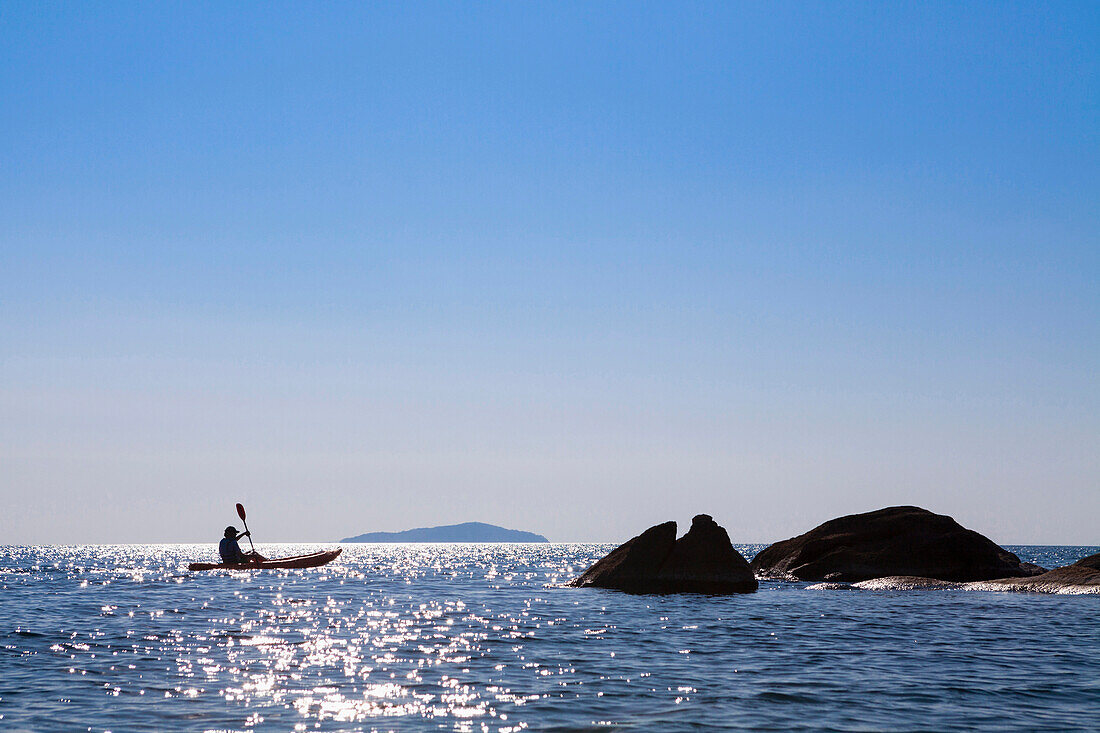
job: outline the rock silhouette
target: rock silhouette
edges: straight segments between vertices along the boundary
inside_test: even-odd
[[[997,590],[1013,590],[1039,592],[1072,594],[1083,593],[1100,593],[1100,553],[1085,557],[1070,565],[1057,568],[1032,577],[1020,578],[1004,578],[982,583],[970,584],[970,588]]]
[[[746,560],[734,549],[726,531],[705,514],[693,518],[691,529],[681,539],[676,539],[676,523],[671,521],[652,527],[617,548],[592,566],[570,584],[575,587],[591,587],[615,589],[633,593],[649,593],[658,594],[690,592],[716,594],[746,593],[756,591],[758,584]]]
[[[1035,576],[1007,578],[968,582],[953,582],[921,577],[901,576],[888,576],[851,584],[839,583],[822,583],[809,588],[827,590],[841,587],[855,589],[886,591],[911,590],[945,590],[1014,591],[1063,594],[1100,594],[1100,552],[1082,559],[1071,565],[1057,568]]]
[[[1018,557],[977,532],[964,528],[951,518],[918,507],[900,506],[833,519],[804,534],[772,545],[759,553],[752,561],[751,568],[761,576],[792,577],[800,580],[856,582],[892,576],[912,576],[948,581],[961,582],[1032,576],[1044,572],[1043,568],[1020,561]]]

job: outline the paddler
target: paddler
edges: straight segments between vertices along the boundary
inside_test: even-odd
[[[219,553],[223,562],[227,564],[239,564],[263,561],[267,559],[255,551],[243,552],[238,544],[238,540],[243,537],[250,536],[250,532],[246,531],[239,534],[234,526],[227,526],[224,532],[224,537],[219,544]]]

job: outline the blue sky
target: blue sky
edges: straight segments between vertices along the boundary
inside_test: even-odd
[[[332,539],[362,532],[476,519],[539,532],[560,540],[621,540],[657,522],[708,511],[740,541],[778,540],[836,515],[907,502],[950,514],[1002,542],[1094,542],[1100,494],[1100,10],[1094,3],[283,4],[279,3],[5,4],[0,8],[0,493],[0,542],[216,540],[238,500],[247,500],[259,534],[270,540]]]

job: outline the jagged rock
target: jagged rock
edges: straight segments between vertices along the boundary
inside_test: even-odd
[[[900,506],[833,519],[804,534],[772,545],[759,553],[752,561],[751,568],[760,576],[791,577],[799,580],[856,582],[891,576],[912,576],[959,582],[1030,576],[1044,572],[1043,568],[1026,563],[980,534],[963,527],[949,517],[911,506]]]
[[[744,593],[756,591],[758,584],[746,560],[734,549],[726,531],[706,515],[696,515],[688,533],[676,540],[676,522],[668,522],[652,527],[614,550],[569,584],[575,587],[611,588],[634,593],[674,593],[691,592],[717,594]]]
[[[650,528],[618,547],[596,563],[570,584],[576,587],[595,587],[616,588],[625,590],[641,587],[652,581],[656,572],[671,553],[676,539],[676,523],[671,521]]]

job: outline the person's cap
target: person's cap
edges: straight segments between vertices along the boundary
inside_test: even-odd
[[[237,531],[234,526],[227,526],[224,533],[226,537],[232,536],[236,537]]]

